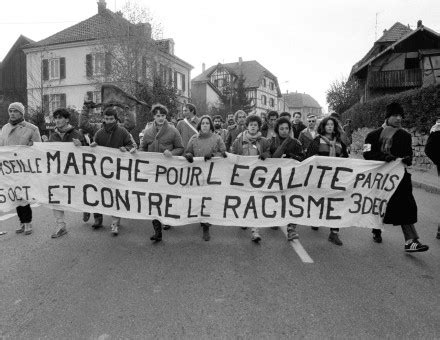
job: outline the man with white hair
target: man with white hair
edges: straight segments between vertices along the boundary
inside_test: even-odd
[[[10,103],[8,110],[9,116],[9,120],[7,124],[5,124],[1,130],[0,137],[0,146],[21,145],[27,145],[32,146],[34,142],[41,142],[41,136],[38,127],[24,120],[25,109],[22,103],[18,102]],[[29,203],[23,206],[19,206],[16,208],[20,223],[19,228],[16,229],[16,233],[23,233],[29,236],[32,232],[32,211]]]

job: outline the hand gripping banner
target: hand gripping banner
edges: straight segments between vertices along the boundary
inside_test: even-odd
[[[229,154],[227,158],[215,158],[206,162],[201,158],[195,158],[194,164],[181,157],[166,158],[163,154],[140,152],[134,154],[104,147],[77,147],[69,143],[35,143],[34,146],[9,146],[0,148],[0,211],[6,212],[19,205],[38,203],[52,208],[75,211],[93,212],[133,219],[158,219],[169,225],[181,225],[199,222],[208,222],[216,225],[265,227],[283,225],[290,223],[315,226],[340,227],[354,226],[372,228],[381,226],[387,203],[404,175],[404,168],[400,160],[388,163],[372,161],[326,157],[312,157],[300,163],[290,159],[269,159],[262,161],[254,157],[246,157]]]

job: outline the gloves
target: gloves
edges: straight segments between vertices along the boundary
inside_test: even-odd
[[[119,148],[121,152],[125,152],[128,150],[123,146],[122,146]]]
[[[227,156],[226,152],[222,152],[222,154],[221,154],[223,158],[227,158]]]
[[[258,159],[263,160],[263,161],[268,157],[266,155],[262,154],[260,155],[259,155]]]
[[[90,147],[96,147],[98,144],[96,142],[92,142],[90,145]]]
[[[193,155],[190,153],[186,153],[185,155],[184,153],[184,157],[189,163],[193,163],[194,159],[193,160]]]
[[[390,162],[393,161],[397,159],[396,157],[390,154],[386,154],[384,158],[385,163],[386,162]]]
[[[31,139],[28,143],[28,146],[33,146],[34,143]]]
[[[213,156],[212,154],[207,154],[209,155],[205,155],[204,158],[205,162],[211,159]]]
[[[412,165],[412,161],[411,156],[407,156],[402,159],[402,163],[403,163],[408,166],[411,166]]]

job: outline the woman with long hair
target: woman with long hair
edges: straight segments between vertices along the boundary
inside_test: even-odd
[[[335,117],[325,117],[320,123],[317,130],[318,134],[309,146],[307,152],[307,158],[315,155],[331,157],[339,157],[348,158],[347,147],[342,141],[341,136],[341,131],[339,128],[339,123]],[[342,242],[339,237],[339,228],[330,228],[330,232],[328,240],[336,245],[342,246]],[[312,227],[313,230],[317,230],[319,227]]]
[[[207,161],[216,156],[221,156],[226,157],[226,146],[221,136],[215,133],[215,128],[212,120],[210,116],[204,114],[201,118],[197,126],[198,133],[193,135],[190,139],[187,146],[184,156],[191,164],[193,161],[193,157],[204,157],[204,160]],[[203,239],[208,242],[210,239],[209,229],[210,225],[209,223],[201,223],[203,230]]]

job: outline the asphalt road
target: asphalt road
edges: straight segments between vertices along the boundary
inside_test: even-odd
[[[426,253],[407,255],[403,250],[403,237],[399,227],[392,227],[383,233],[384,243],[372,243],[370,230],[355,228],[341,230],[342,248],[327,242],[328,229],[313,231],[308,227],[300,227],[300,242],[314,263],[304,263],[280,230],[264,229],[262,244],[256,245],[250,241],[250,231],[229,227],[212,227],[211,242],[203,242],[199,225],[179,227],[164,232],[164,242],[153,246],[149,240],[152,229],[150,221],[123,220],[119,237],[111,237],[109,227],[94,232],[89,225],[82,222],[80,214],[67,213],[69,233],[60,239],[50,240],[54,220],[51,211],[41,207],[34,209],[34,232],[31,236],[15,235],[16,217],[0,222],[0,231],[7,231],[6,235],[0,237],[0,336],[9,339],[47,338],[52,339],[183,338],[290,338],[294,337],[317,338],[440,338],[440,240],[435,239],[436,226],[440,219],[440,196],[415,189],[419,210],[418,230],[422,241],[432,248]]]

